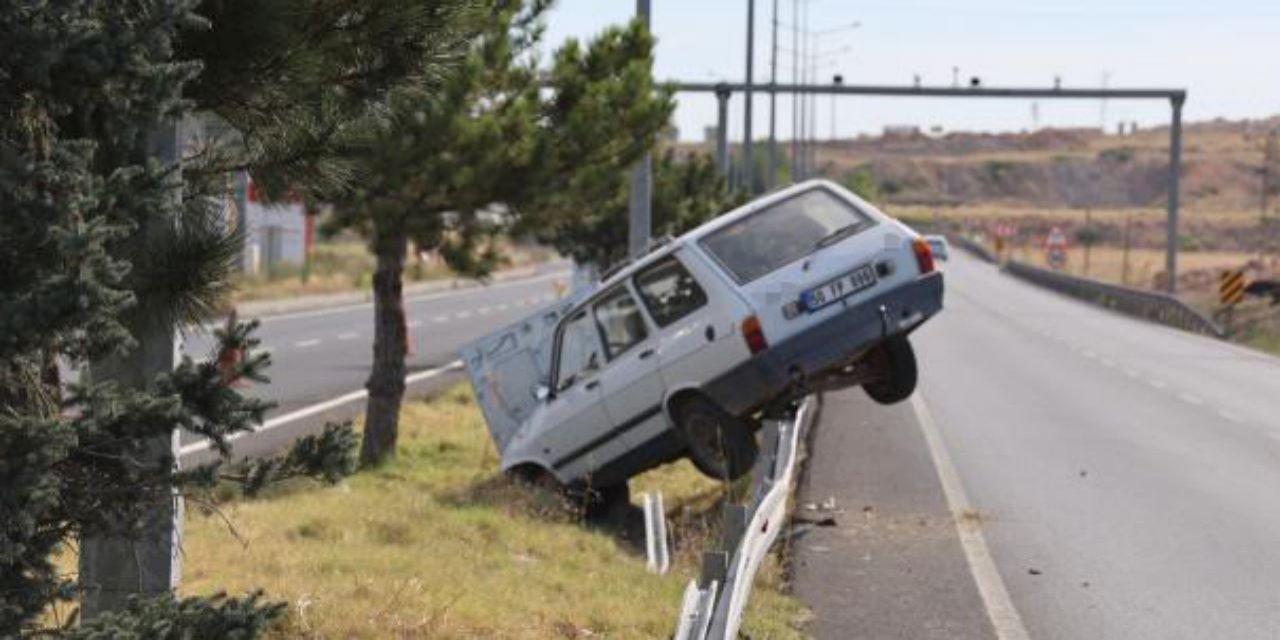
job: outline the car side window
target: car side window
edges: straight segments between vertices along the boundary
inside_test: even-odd
[[[599,338],[586,311],[581,310],[566,322],[562,331],[558,356],[558,369],[556,390],[561,391],[573,385],[577,379],[600,367]]]
[[[636,285],[651,315],[658,326],[665,327],[704,306],[708,301],[706,293],[689,271],[674,256],[665,259],[650,267],[636,276]]]
[[[646,338],[648,333],[642,315],[634,298],[625,286],[619,286],[603,296],[594,306],[594,313],[610,360],[617,357]]]

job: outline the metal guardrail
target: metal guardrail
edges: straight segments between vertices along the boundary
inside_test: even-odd
[[[976,241],[966,236],[960,235],[952,235],[950,238],[950,243],[967,251],[980,259],[992,264],[998,263],[997,257],[987,247]]]
[[[1162,293],[1125,287],[1073,276],[1011,260],[1004,265],[1004,272],[1034,284],[1128,315],[1156,322],[1176,328],[1221,338],[1226,336],[1226,331],[1214,321],[1175,297]]]
[[[809,395],[793,414],[784,419],[767,419],[761,429],[762,451],[769,452],[758,459],[754,470],[753,497],[750,506],[730,505],[725,508],[722,548],[704,553],[701,579],[689,582],[684,594],[683,603],[674,638],[678,640],[727,640],[737,638],[756,573],[773,543],[785,525],[788,500],[797,470],[799,448],[802,436],[812,422],[818,400]]]

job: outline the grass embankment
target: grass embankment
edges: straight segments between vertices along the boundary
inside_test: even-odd
[[[375,259],[363,242],[356,240],[318,243],[314,248],[309,269],[304,280],[302,265],[279,265],[259,275],[239,278],[233,299],[238,302],[287,298],[301,296],[369,290],[375,268]],[[411,256],[407,262],[404,276],[407,283],[455,278],[456,274],[439,260],[421,260]],[[508,259],[503,268],[516,268],[544,262],[554,258],[553,250],[540,247],[517,246],[504,242],[500,252]]]
[[[431,401],[409,403],[403,413],[398,458],[380,469],[360,473],[335,487],[294,486],[255,501],[226,503],[220,515],[192,513],[187,527],[184,593],[192,594],[264,588],[271,597],[289,602],[289,613],[280,634],[288,637],[571,638],[594,636],[630,638],[668,637],[672,633],[683,589],[698,570],[701,552],[709,547],[721,486],[698,475],[688,463],[669,465],[632,481],[636,501],[643,490],[661,489],[665,495],[675,538],[673,569],[666,577],[646,573],[643,549],[606,531],[585,526],[560,511],[551,499],[510,485],[497,475],[497,458],[469,389],[464,384]],[[797,602],[783,595],[780,564],[770,559],[754,592],[746,631],[753,638],[798,638],[807,613]]]

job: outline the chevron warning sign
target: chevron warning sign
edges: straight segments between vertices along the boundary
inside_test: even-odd
[[[1238,269],[1225,271],[1220,275],[1219,286],[1219,299],[1222,304],[1228,306],[1233,306],[1242,301],[1246,285],[1243,270]]]

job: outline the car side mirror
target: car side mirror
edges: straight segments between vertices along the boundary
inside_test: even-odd
[[[539,382],[532,391],[533,397],[539,402],[545,403],[550,399],[550,386]]]

